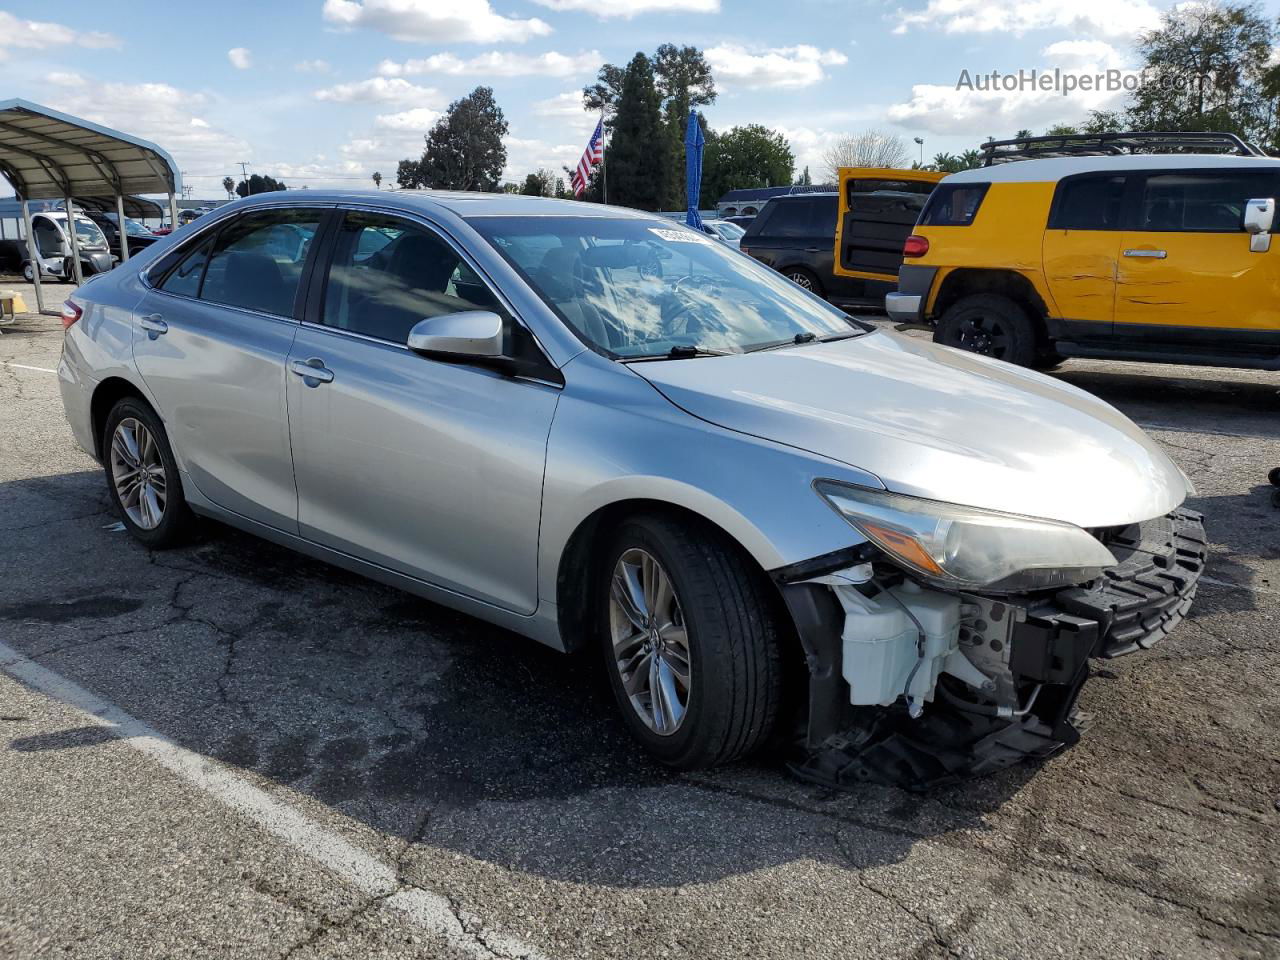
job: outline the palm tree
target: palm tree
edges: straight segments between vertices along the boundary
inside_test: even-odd
[[[375,184],[375,188],[380,190],[380,185],[382,181],[382,177],[381,173],[375,171],[372,175],[372,179]]]
[[[234,179],[229,176],[225,176],[222,182],[223,189],[228,195],[229,200],[233,198],[233,193],[235,185]]]

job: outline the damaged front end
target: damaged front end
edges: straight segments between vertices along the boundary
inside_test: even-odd
[[[933,578],[905,573],[901,553],[874,542],[774,572],[809,662],[809,701],[806,727],[792,770],[802,778],[839,788],[871,780],[916,790],[957,782],[1029,759],[1045,757],[1078,741],[1084,719],[1076,704],[1093,658],[1118,656],[1151,647],[1177,625],[1190,607],[1207,554],[1201,515],[1181,508],[1165,516],[1119,528],[1090,532],[1117,561],[1082,584],[1003,592],[950,588]]]

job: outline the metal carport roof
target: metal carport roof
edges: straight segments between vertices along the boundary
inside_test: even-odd
[[[22,99],[0,100],[0,170],[22,199],[64,198],[68,196],[113,197],[118,194],[177,194],[181,192],[181,174],[171,156],[159,146],[129,135]]]
[[[24,208],[29,257],[34,266],[36,297],[41,312],[45,311],[40,279],[46,261],[37,251],[32,237],[27,201],[43,199],[63,199],[70,211],[74,198],[113,199],[118,215],[125,217],[125,195],[167,193],[171,220],[176,223],[175,196],[181,192],[181,174],[169,153],[153,143],[22,99],[0,100],[0,173],[11,183]],[[69,230],[71,255],[61,259],[61,276],[68,276],[67,263],[70,259],[77,283],[83,279],[76,230]],[[127,242],[121,230],[121,260],[128,258]]]

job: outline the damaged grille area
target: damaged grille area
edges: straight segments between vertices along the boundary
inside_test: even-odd
[[[1111,533],[1106,543],[1120,562],[1089,586],[1062,590],[1053,597],[1053,604],[1064,612],[1097,622],[1102,635],[1100,648],[1094,655],[1111,658],[1151,648],[1180,623],[1190,607],[1207,558],[1207,547],[1201,514],[1181,508],[1168,515]]]

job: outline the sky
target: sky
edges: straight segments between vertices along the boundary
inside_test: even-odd
[[[704,111],[714,130],[756,122],[785,133],[797,158],[797,175],[806,164],[820,180],[823,153],[839,137],[873,128],[902,137],[915,158],[973,148],[987,138],[1074,120],[1124,102],[1124,90],[982,89],[985,74],[1061,70],[1075,77],[1134,67],[1133,39],[1157,24],[1166,0],[573,0],[223,0],[215,5],[125,0],[0,0],[0,99],[18,96],[152,140],[173,154],[195,199],[221,198],[223,176],[240,176],[240,163],[297,187],[370,187],[374,170],[393,184],[397,160],[421,155],[424,133],[448,105],[480,84],[491,85],[510,125],[505,179],[519,182],[532,170],[575,165],[596,121],[581,108],[581,91],[605,61],[620,64],[665,42],[701,47],[713,69],[720,97]],[[1280,0],[1263,5],[1269,17],[1280,13]]]

